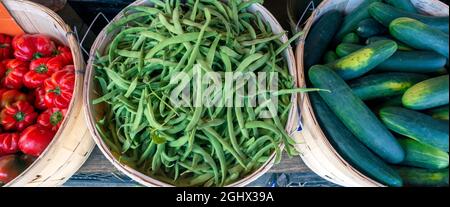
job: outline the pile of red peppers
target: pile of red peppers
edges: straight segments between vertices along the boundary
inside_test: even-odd
[[[75,76],[72,54],[70,48],[58,44],[47,36],[39,34],[25,34],[13,37],[0,33],[0,186],[11,181],[30,165],[34,159],[40,156],[52,140],[64,119],[73,95]]]

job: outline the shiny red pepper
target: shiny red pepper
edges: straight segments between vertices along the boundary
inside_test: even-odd
[[[56,56],[58,57],[48,58],[42,58],[34,60],[30,63],[30,70],[24,75],[23,80],[24,85],[28,88],[34,89],[43,86],[44,81],[47,79],[55,72],[62,69],[65,65],[65,61],[62,56]]]
[[[37,157],[41,155],[42,153],[50,143],[52,140],[55,134],[56,133],[50,130],[49,130],[44,127],[37,124],[28,127],[21,133],[19,141],[19,149],[25,154]]]
[[[47,108],[46,104],[45,103],[45,95],[46,93],[44,88],[42,87],[38,87],[40,88],[36,88],[33,93],[34,97],[34,104],[35,108],[39,109],[40,110],[46,110]]]
[[[33,106],[28,103],[29,102],[23,101],[19,101],[3,109],[0,114],[0,120],[2,125],[5,130],[16,130],[21,131],[34,123],[38,115],[34,110]]]
[[[70,49],[70,48],[63,46],[58,46],[57,51],[56,49],[54,53],[56,57],[62,57],[63,59],[64,66],[73,64],[73,58],[72,53]]]
[[[0,135],[0,156],[4,156],[4,155],[17,153],[19,151],[18,146],[18,142],[20,137],[18,133],[3,133],[1,134]]]
[[[29,64],[26,62],[15,59],[11,60],[6,61],[6,71],[3,79],[2,82],[3,87],[11,89],[21,89],[23,85],[23,77],[29,70]]]
[[[26,168],[26,163],[17,155],[8,155],[0,157],[0,186],[7,183],[11,181],[22,173]]]
[[[14,103],[18,101],[30,101],[30,97],[23,93],[18,91],[19,90],[14,90],[0,89],[0,109],[5,108],[3,107],[9,106]]]
[[[66,115],[67,111],[66,109],[50,108],[52,109],[48,109],[39,115],[37,122],[37,123],[46,128],[56,132],[60,127]]]
[[[14,56],[18,59],[24,61],[29,61],[40,58],[45,57],[51,57],[56,49],[54,42],[48,37],[43,35],[37,34],[35,35],[26,34],[20,35],[14,38],[12,43],[14,51]]]
[[[45,103],[48,108],[55,108],[66,109],[69,105],[72,98],[73,93],[74,89],[75,75],[74,71],[68,69],[64,69],[54,73],[51,77],[44,82],[45,92],[46,92],[45,97]]]
[[[0,34],[0,61],[7,59],[10,59],[12,56],[13,51],[12,50],[12,40],[11,36],[4,34]]]
[[[3,79],[6,72],[6,68],[4,63],[2,62],[4,61],[0,61],[0,79]]]

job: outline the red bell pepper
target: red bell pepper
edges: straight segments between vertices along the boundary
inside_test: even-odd
[[[6,72],[6,68],[5,65],[3,61],[0,61],[0,79],[3,79]]]
[[[3,133],[1,134],[0,135],[0,156],[17,153],[19,151],[18,147],[18,143],[20,136],[18,133]]]
[[[66,115],[67,111],[66,109],[50,108],[52,109],[48,109],[41,114],[40,114],[38,118],[37,123],[45,127],[46,128],[56,132],[60,127]]]
[[[39,109],[40,110],[46,110],[47,108],[46,104],[45,103],[45,95],[46,93],[44,88],[42,87],[38,87],[40,88],[35,89],[33,93],[34,93],[34,104],[35,108]]]
[[[21,131],[27,127],[28,126],[32,125],[36,119],[38,115],[34,110],[33,106],[28,103],[29,102],[23,101],[19,101],[3,109],[0,114],[0,119],[4,129],[7,130],[16,130]]]
[[[73,64],[73,58],[72,53],[70,49],[70,48],[63,46],[58,46],[57,50],[54,51],[56,57],[62,57],[64,62],[64,66]]]
[[[45,57],[51,57],[56,49],[54,42],[48,37],[43,35],[37,34],[35,35],[26,34],[20,35],[14,38],[12,43],[14,51],[14,56],[18,59],[24,61],[29,61],[40,58]]]
[[[3,107],[9,106],[14,103],[18,101],[30,101],[30,97],[23,93],[18,91],[19,90],[14,90],[0,89],[0,109],[5,108]]]
[[[74,89],[75,75],[74,71],[68,69],[64,69],[54,73],[51,77],[44,82],[45,92],[46,90],[45,99],[45,103],[48,108],[55,108],[66,109],[69,105],[72,98],[73,93]]]
[[[6,155],[8,156],[4,156],[0,157],[0,186],[7,183],[11,181],[18,176],[26,169],[26,165],[23,160],[20,159],[18,155]]]
[[[33,156],[37,157],[41,155],[42,153],[50,143],[52,140],[55,134],[56,133],[50,130],[49,130],[44,127],[37,124],[27,127],[21,134],[19,141],[19,149],[24,153]]]
[[[12,50],[12,38],[8,35],[4,34],[0,34],[0,61],[7,59],[10,59],[12,56],[13,51]]]
[[[22,88],[23,84],[23,77],[29,70],[29,64],[26,62],[15,59],[11,60],[6,61],[6,70],[2,84],[5,88],[14,89],[18,89]]]
[[[30,63],[30,70],[24,75],[23,80],[24,85],[28,88],[34,89],[39,87],[43,85],[44,81],[47,79],[55,72],[62,69],[65,65],[65,61],[62,56],[56,56],[58,57],[48,58],[42,58],[34,60]]]

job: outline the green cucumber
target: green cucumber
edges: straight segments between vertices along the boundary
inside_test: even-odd
[[[449,187],[449,169],[435,170],[431,170],[418,168],[406,167],[397,167],[397,171],[403,179],[405,186],[420,187]]]
[[[329,51],[325,53],[323,60],[326,63],[331,63],[335,61],[339,58],[337,54],[333,51]]]
[[[359,36],[357,34],[352,32],[353,33],[350,33],[344,36],[342,40],[342,43],[348,43],[357,44],[361,41]]]
[[[394,40],[388,37],[382,36],[375,36],[368,38],[366,41],[366,45],[367,45],[380,40],[391,40],[396,41],[396,42],[398,46],[398,50],[403,51],[412,51],[413,49],[405,44],[401,42]]]
[[[317,119],[324,133],[340,155],[353,166],[364,174],[386,185],[398,187],[402,185],[402,180],[395,170],[394,170],[378,157],[374,154],[350,132],[325,103],[317,93],[310,93],[309,96]]]
[[[344,80],[348,80],[356,78],[361,76],[373,69],[393,55],[397,49],[397,45],[394,41],[386,40],[382,40],[369,45],[362,48],[338,60],[330,65]]]
[[[368,38],[373,36],[382,34],[386,32],[387,30],[386,28],[377,21],[371,18],[369,18],[364,20],[363,20],[359,23],[357,28],[356,31],[359,36],[364,38]]]
[[[449,75],[444,75],[438,77],[432,78],[421,82],[415,85],[406,91],[404,95],[402,100],[405,107],[416,110],[422,110],[429,109],[449,104]]]
[[[409,12],[398,9],[386,4],[379,2],[377,2],[370,5],[368,10],[371,16],[382,24],[387,27],[389,26],[391,22],[398,18],[403,17],[407,17],[411,18],[416,19],[426,24],[443,32],[448,33],[449,31],[449,16],[442,17],[428,16]]]
[[[390,4],[396,8],[409,12],[414,13],[418,13],[417,9],[414,6],[411,2],[411,0],[385,0],[386,2]]]
[[[336,53],[338,57],[344,57],[364,47],[364,46],[356,44],[348,43],[340,43],[336,48]]]
[[[375,70],[380,71],[392,71],[401,72],[424,73],[431,73],[439,71],[444,67],[447,61],[446,57],[434,52],[430,51],[397,51],[394,55],[384,62],[377,66]]]
[[[449,56],[449,36],[448,34],[431,27],[421,22],[414,19],[401,17],[392,21],[389,27],[390,32],[392,36],[401,41],[414,48],[424,50],[431,50],[436,52],[448,58]]]
[[[396,139],[369,108],[365,105],[363,101],[354,95],[351,89],[337,73],[328,67],[320,65],[314,65],[309,72],[309,78],[314,87],[330,90],[332,92],[327,92],[325,91],[319,92],[320,95],[330,108],[350,131],[363,143],[370,149],[386,161],[390,163],[400,163],[404,158],[404,152]]]
[[[447,152],[449,151],[449,127],[448,122],[433,119],[432,117],[422,113],[414,111],[399,107],[387,107],[380,110],[380,116],[382,120],[386,125],[390,129],[395,132],[402,135],[413,139],[422,143],[430,145],[440,149]]]
[[[409,88],[417,83],[427,79],[426,75],[417,74],[409,73],[397,73],[393,72],[391,73],[385,73],[373,74],[354,80],[350,82],[350,86],[356,96],[365,101],[384,97],[388,97],[392,96],[401,95]]]
[[[435,170],[448,168],[449,164],[449,157],[448,153],[443,151],[439,149],[426,144],[423,144],[417,141],[410,139],[400,139],[399,141],[405,151],[405,160],[400,164],[413,167],[417,167]]]
[[[444,106],[436,108],[429,110],[429,114],[435,119],[447,121],[449,121],[449,105],[445,105],[447,106]]]
[[[365,0],[356,8],[349,14],[344,18],[344,21],[338,33],[336,34],[336,38],[337,42],[338,42],[347,34],[354,31],[357,27],[359,22],[365,19],[370,17],[369,11],[369,7],[372,3],[376,2],[380,2],[382,0]]]
[[[324,54],[327,50],[328,46],[332,41],[336,32],[337,32],[340,27],[341,23],[343,19],[343,15],[340,11],[332,10],[323,15],[313,26],[309,32],[305,42],[305,51],[307,51],[304,56],[304,61],[305,69],[309,69],[313,65],[318,64],[321,60]]]

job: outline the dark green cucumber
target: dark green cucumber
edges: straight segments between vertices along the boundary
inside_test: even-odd
[[[414,19],[401,17],[392,21],[389,27],[390,32],[392,36],[401,41],[414,48],[424,50],[429,50],[434,51],[448,58],[449,56],[449,36],[448,34],[431,27],[421,22]]]
[[[356,96],[365,101],[384,97],[388,97],[392,96],[401,95],[408,89],[415,84],[424,80],[428,78],[428,76],[419,74],[407,73],[399,73],[394,72],[390,73],[385,73],[373,74],[354,80],[350,82],[350,86]]]
[[[401,72],[424,73],[431,73],[439,71],[444,67],[447,61],[446,57],[443,56],[435,52],[429,51],[397,51],[394,55],[384,62],[377,66],[375,70],[380,71],[392,71]]]
[[[305,51],[307,51],[304,56],[304,61],[305,69],[309,69],[313,65],[318,64],[321,60],[324,54],[327,50],[329,43],[331,43],[336,33],[340,27],[341,23],[343,19],[343,15],[340,11],[332,10],[323,15],[313,26],[309,32],[305,42]]]
[[[415,85],[406,91],[404,95],[402,100],[405,107],[416,110],[422,110],[429,109],[449,104],[449,75],[444,75],[438,77],[432,78],[421,82]]]
[[[323,60],[326,63],[331,63],[335,61],[339,58],[335,52],[333,51],[329,51],[325,53]]]
[[[413,49],[405,44],[401,42],[395,40],[391,38],[383,36],[374,36],[367,39],[366,42],[367,45],[380,40],[391,40],[396,41],[396,42],[398,46],[398,50],[403,51],[412,51]]]
[[[356,8],[349,14],[344,18],[344,21],[339,31],[336,35],[336,39],[338,43],[344,36],[345,35],[349,33],[354,31],[356,29],[359,22],[370,17],[369,11],[369,7],[372,3],[376,2],[380,2],[382,0],[365,0]]]
[[[367,18],[369,19],[362,20],[358,25],[356,31],[358,35],[364,38],[368,38],[373,36],[382,34],[386,32],[387,30],[387,28],[379,23],[379,22],[371,18]]]
[[[418,168],[408,167],[397,167],[397,171],[403,179],[405,186],[418,187],[449,187],[449,169],[435,170],[431,170]]]
[[[432,27],[447,33],[449,32],[449,16],[443,17],[427,16],[425,15],[417,14],[401,10],[380,2],[376,2],[369,6],[369,12],[371,16],[385,26],[389,26],[391,22],[398,18],[403,17],[407,17],[415,19],[420,21]]]
[[[373,69],[393,55],[397,49],[397,45],[394,41],[386,40],[382,40],[369,45],[362,48],[338,60],[330,65],[344,80],[348,80],[356,78],[361,76]]]
[[[414,13],[418,13],[417,9],[414,6],[411,2],[411,0],[385,0],[386,2],[390,4],[396,8],[409,12]]]
[[[417,167],[435,170],[448,168],[449,164],[449,157],[448,153],[443,151],[439,149],[426,144],[423,144],[417,141],[410,139],[400,139],[399,141],[405,151],[405,160],[400,164],[413,167]]]
[[[336,53],[338,57],[344,57],[364,47],[364,46],[356,44],[348,43],[340,43],[336,48]]]
[[[352,32],[353,33],[350,33],[346,35],[342,38],[342,43],[346,43],[357,44],[361,42],[360,38],[356,33]]]
[[[319,92],[320,95],[330,108],[349,130],[363,143],[370,149],[386,161],[390,163],[400,163],[404,158],[404,152],[396,139],[369,108],[365,105],[363,101],[354,95],[351,89],[337,73],[328,67],[319,65],[314,65],[309,72],[309,78],[314,87],[330,90],[332,92]]]
[[[411,138],[420,142],[426,144],[433,146],[442,150],[448,152],[449,144],[449,129],[448,122],[437,120],[425,114],[418,112],[399,107],[387,107],[380,110],[380,116],[382,120],[386,125],[390,129],[395,132],[404,136]]]
[[[444,106],[436,108],[430,110],[429,113],[435,119],[447,121],[449,121],[449,105],[445,105],[447,106]]]
[[[336,116],[317,93],[310,93],[309,96],[317,119],[321,127],[328,139],[332,144],[340,155],[354,167],[359,170],[364,174],[388,186],[402,186],[402,180],[395,170],[389,166],[377,156],[370,151],[367,147],[356,138]]]

